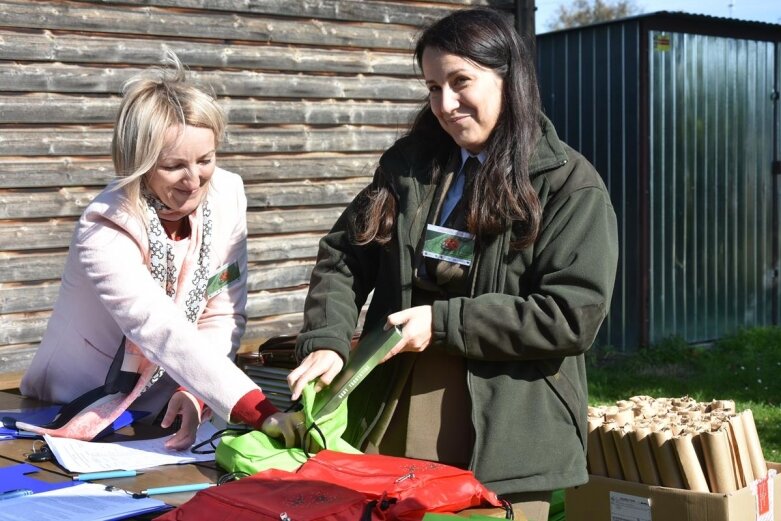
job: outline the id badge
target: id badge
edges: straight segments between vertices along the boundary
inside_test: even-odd
[[[474,255],[475,243],[475,237],[473,234],[430,224],[427,226],[424,244],[422,253],[424,257],[434,258],[466,266],[471,266]]]
[[[240,278],[240,272],[238,262],[234,261],[233,263],[226,264],[218,268],[216,272],[209,278],[206,289],[207,299],[210,299],[224,291],[234,282]]]

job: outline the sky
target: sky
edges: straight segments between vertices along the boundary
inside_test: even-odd
[[[781,24],[781,0],[633,0],[641,13],[648,13],[660,11],[685,12],[689,13]],[[535,14],[536,32],[541,33],[549,31],[550,19],[555,17],[559,5],[569,5],[571,0],[535,0],[537,9]],[[608,4],[615,2],[608,0]]]

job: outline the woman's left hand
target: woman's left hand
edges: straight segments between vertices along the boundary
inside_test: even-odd
[[[323,388],[331,383],[331,382],[343,367],[344,363],[338,353],[329,349],[320,349],[309,354],[302,360],[299,366],[292,371],[287,378],[288,384],[292,392],[291,400],[296,400],[300,397],[305,386],[311,381],[318,379],[314,388],[315,392],[319,392]]]
[[[181,427],[174,435],[165,442],[165,448],[169,450],[174,450],[178,451],[185,450],[192,446],[196,439],[196,433],[201,422],[201,410],[197,400],[193,395],[185,391],[177,391],[169,401],[166,413],[161,423],[161,427],[166,428],[170,427],[173,423],[177,416],[181,416]]]
[[[409,308],[392,314],[387,317],[387,324],[400,326],[403,337],[381,361],[384,362],[396,355],[403,352],[421,352],[425,350],[431,342],[432,334],[432,307],[428,305]]]

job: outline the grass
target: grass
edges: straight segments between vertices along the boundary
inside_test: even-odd
[[[636,395],[648,395],[654,397],[679,397],[688,395],[699,401],[710,401],[714,399],[730,399],[735,401],[737,411],[752,409],[766,461],[781,462],[781,359],[781,327],[763,327],[744,330],[724,339],[709,347],[691,346],[681,339],[672,338],[628,356],[604,347],[592,349],[587,356],[590,400],[591,405],[613,404],[618,400],[624,400]]]

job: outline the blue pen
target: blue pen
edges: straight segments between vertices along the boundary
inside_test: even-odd
[[[28,431],[20,430],[18,430],[13,436],[17,438],[38,438],[42,437],[40,434]]]
[[[73,477],[73,480],[81,481],[85,481],[105,479],[129,477],[134,477],[141,473],[134,470],[118,470],[116,471],[110,471],[87,473],[77,475]]]
[[[33,494],[33,491],[29,489],[18,489],[9,491],[0,493],[0,500],[8,500],[28,496]]]
[[[197,484],[189,484],[173,486],[153,488],[142,490],[140,494],[134,494],[134,497],[145,497],[155,495],[184,492],[193,492],[205,489],[216,485],[212,483],[199,483]]]

